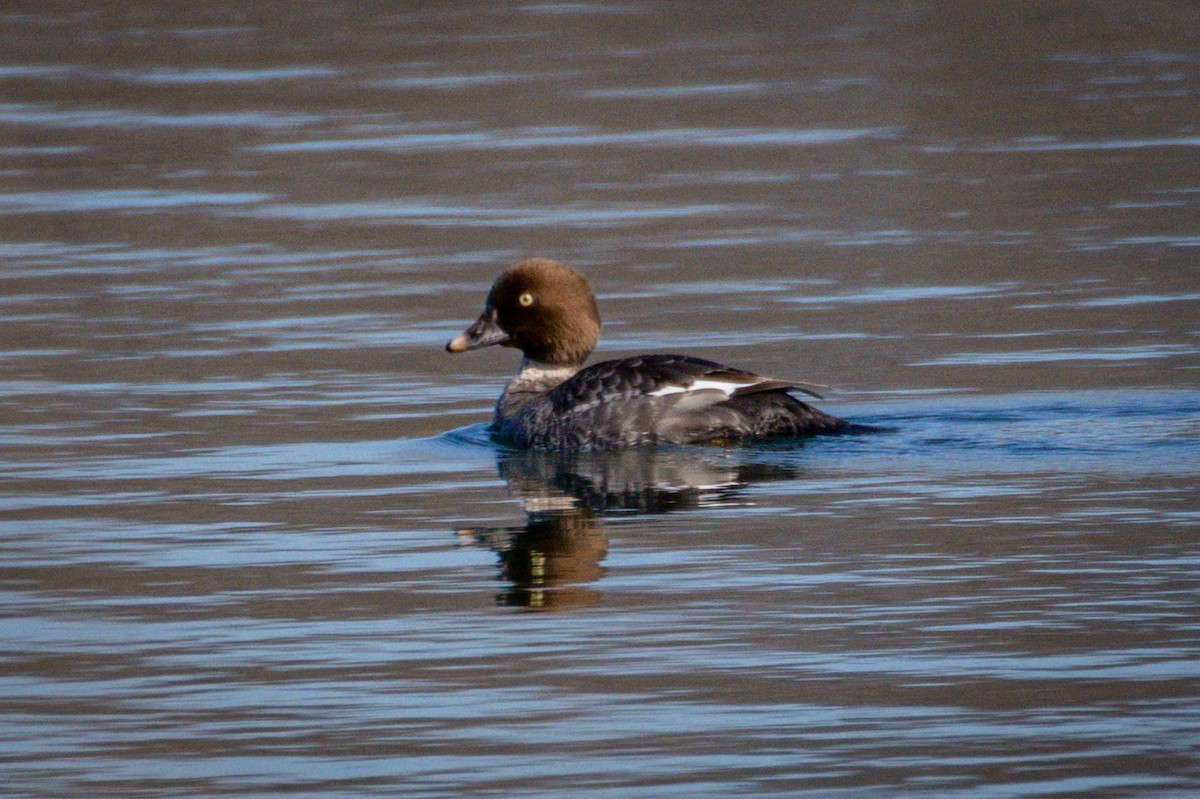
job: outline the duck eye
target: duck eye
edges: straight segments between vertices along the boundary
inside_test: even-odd
[[[524,292],[518,297],[519,304],[523,307],[528,307],[532,305],[534,301],[534,297],[532,293],[528,292]]]

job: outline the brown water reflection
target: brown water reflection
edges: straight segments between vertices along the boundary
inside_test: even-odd
[[[457,532],[467,543],[490,548],[500,556],[502,578],[513,585],[497,598],[500,604],[543,610],[577,609],[598,603],[603,597],[590,585],[605,574],[601,563],[607,552],[608,540],[600,521],[584,510],[566,510],[531,515],[526,524],[520,526],[489,528],[465,528]]]
[[[8,3],[0,11],[0,759],[0,782],[9,796],[686,795],[1189,796],[1197,791],[1198,350],[1200,11],[1187,2],[486,5],[482,4]],[[514,363],[502,353],[453,361],[441,349],[501,267],[532,254],[556,257],[589,275],[606,321],[603,355],[674,350],[837,387],[829,411],[898,429],[896,434],[765,450],[632,453],[574,462],[496,452],[480,426]]]

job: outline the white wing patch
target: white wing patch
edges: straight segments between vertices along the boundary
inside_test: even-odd
[[[674,384],[664,386],[648,393],[648,396],[660,397],[679,393],[709,390],[715,390],[723,392],[727,397],[732,396],[735,391],[745,388],[753,383],[712,380],[697,380],[686,386]]]

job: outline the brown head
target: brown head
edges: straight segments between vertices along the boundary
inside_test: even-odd
[[[533,258],[520,263],[503,272],[493,285],[481,316],[468,330],[447,344],[446,349],[455,353],[495,344],[519,348],[528,358],[551,365],[564,366],[582,364],[597,344],[601,326],[599,314],[590,285],[582,275],[551,259]]]

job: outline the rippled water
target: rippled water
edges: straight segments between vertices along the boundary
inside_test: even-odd
[[[1200,158],[1200,19],[1192,5],[872,3],[660,7],[652,4],[265,5],[207,3],[11,4],[0,11],[0,791],[7,796],[1191,796],[1200,790],[1200,371]],[[449,357],[441,346],[473,319],[497,270],[533,254],[561,258],[592,278],[606,322],[602,355],[680,349],[768,374],[834,385],[821,407],[892,432],[743,449],[677,448],[578,455],[507,452],[488,442],[485,421],[515,358],[508,350]]]

